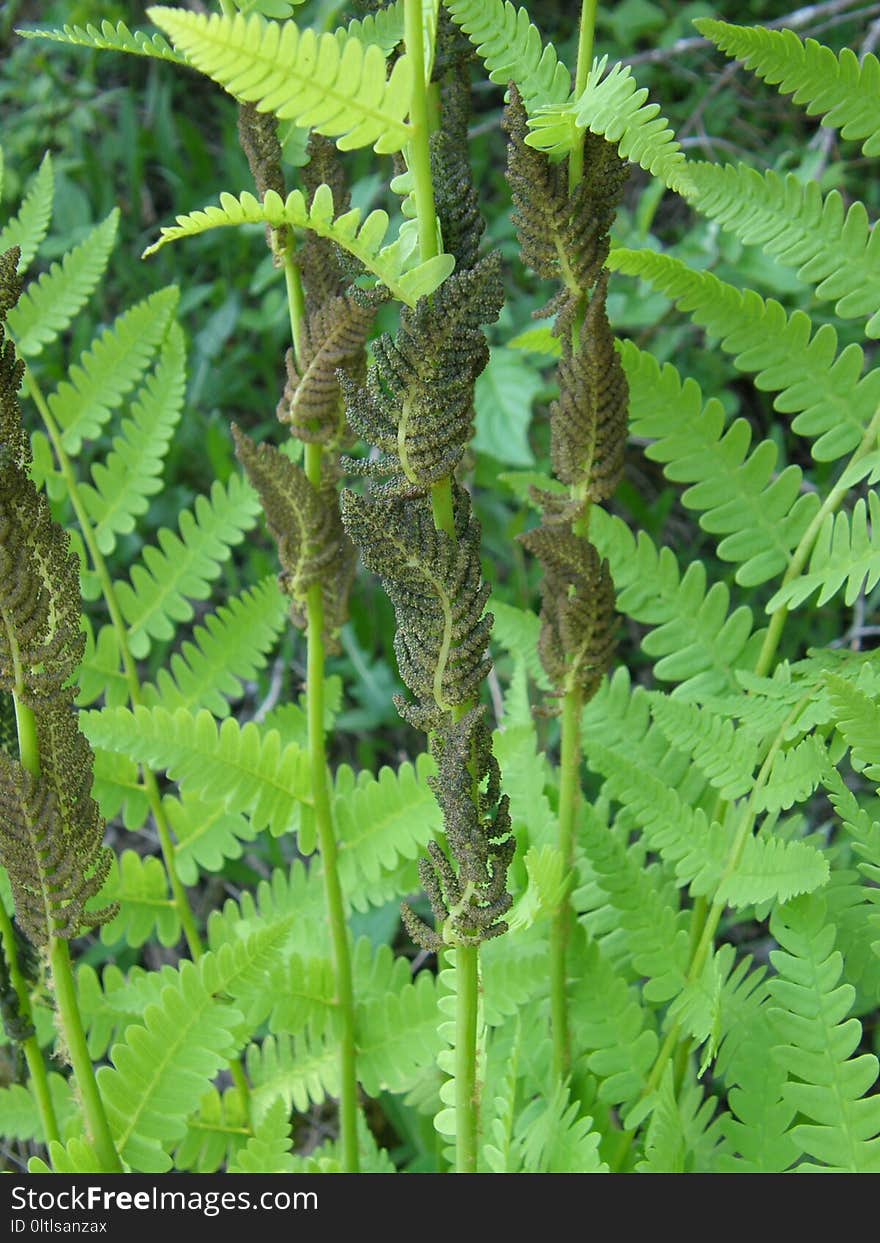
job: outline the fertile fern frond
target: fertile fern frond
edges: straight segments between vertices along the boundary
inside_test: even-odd
[[[650,354],[640,350],[631,342],[624,342],[621,355],[631,397],[631,432],[655,442],[646,447],[646,456],[664,463],[664,472],[670,480],[691,485],[680,497],[687,507],[703,511],[699,525],[722,538],[716,547],[720,558],[740,563],[735,580],[751,587],[782,572],[787,567],[790,556],[820,506],[817,495],[801,493],[803,471],[793,464],[778,474],[775,469],[778,453],[775,441],[765,440],[751,450],[752,429],[747,419],[740,418],[725,429],[726,415],[721,402],[713,398],[704,405],[699,386],[691,379],[683,380],[671,363],[662,365]]]
[[[880,495],[873,489],[868,492],[867,505],[864,498],[857,499],[852,512],[827,513],[821,525],[805,572],[780,588],[767,604],[768,611],[782,607],[795,608],[804,603],[815,591],[819,590],[818,605],[823,605],[844,588],[844,603],[850,607],[861,593],[871,592],[880,579]]]
[[[19,250],[18,267],[21,273],[28,268],[48,231],[52,213],[54,194],[54,173],[50,154],[46,152],[39,169],[30,182],[18,213],[0,231],[0,255],[16,246]]]
[[[781,948],[770,955],[778,974],[768,987],[778,1006],[771,1016],[780,1046],[776,1053],[789,1074],[783,1090],[784,1099],[810,1121],[797,1123],[789,1133],[795,1144],[809,1159],[797,1167],[806,1172],[880,1172],[880,1096],[867,1094],[878,1079],[878,1060],[872,1053],[853,1056],[861,1041],[862,1025],[856,1018],[848,1018],[856,992],[851,985],[839,983],[843,965],[840,953],[834,949],[835,928],[826,921],[825,904],[818,895],[809,895],[776,910],[770,928]]]
[[[862,150],[869,157],[880,154],[880,61],[872,51],[860,59],[850,48],[844,48],[839,55],[813,39],[802,40],[791,29],[770,30],[759,27],[742,27],[704,18],[694,23],[701,32],[727,54],[741,60],[761,78],[777,88],[781,94],[793,94],[793,103],[807,106],[808,116],[822,116],[824,126],[838,128],[845,139],[864,140]]]
[[[579,300],[572,298],[566,301],[557,319],[556,330],[564,342],[558,370],[560,395],[551,407],[551,453],[555,475],[563,482],[578,489],[578,494],[593,502],[600,502],[612,496],[622,476],[627,435],[628,385],[614,342],[606,311],[607,277],[607,273],[600,276],[579,327]]]
[[[114,24],[104,19],[99,28],[90,23],[83,26],[67,24],[53,30],[21,30],[16,32],[24,38],[41,39],[102,50],[110,50],[164,60],[183,65],[189,64],[186,58],[175,52],[160,33],[148,34],[140,30],[131,31],[122,20]]]
[[[475,697],[490,665],[486,654],[492,622],[491,615],[483,615],[490,589],[483,583],[479,553],[479,527],[472,515],[467,494],[456,488],[455,505],[456,539],[436,529],[428,500],[413,501],[406,505],[369,501],[349,491],[342,494],[343,521],[369,568],[381,575],[396,612],[395,650],[402,679],[417,698],[416,706],[398,702],[398,709],[417,725],[436,723]]]
[[[342,379],[349,421],[353,429],[383,452],[385,457],[362,467],[375,477],[391,476],[383,486],[385,495],[419,495],[427,493],[432,485],[451,474],[460,462],[472,433],[474,383],[488,361],[488,347],[481,326],[497,319],[502,299],[498,252],[480,261],[475,268],[452,274],[432,299],[422,298],[413,311],[403,310],[395,339],[386,334],[372,344],[376,361],[369,371],[367,386],[358,387],[349,379]]]
[[[167,33],[188,62],[242,100],[255,103],[258,108],[335,138],[341,151],[371,145],[378,154],[398,151],[412,138],[412,128],[406,121],[412,94],[412,64],[406,55],[399,57],[387,79],[385,57],[377,46],[297,27],[291,20],[281,24],[258,17],[203,15],[159,6],[147,10],[152,21]]]
[[[149,497],[162,490],[161,473],[165,457],[182,411],[185,389],[185,350],[182,331],[175,323],[170,329],[153,373],[149,376],[130,409],[130,417],[122,421],[120,436],[114,437],[112,449],[103,462],[97,462],[91,466],[93,485],[81,484],[78,492],[93,524],[95,538],[101,552],[107,556],[116,546],[117,535],[130,533],[135,528],[135,519],[148,511]]]
[[[435,188],[435,204],[444,250],[455,257],[457,272],[473,268],[478,262],[480,243],[485,227],[480,211],[479,193],[474,183],[473,174],[466,144],[458,145],[447,127],[449,122],[444,110],[444,128],[431,135],[432,180]]]
[[[261,500],[269,529],[277,546],[282,569],[280,584],[292,601],[291,614],[296,624],[304,628],[307,621],[307,601],[312,587],[320,586],[325,600],[325,621],[330,632],[341,623],[344,604],[340,596],[340,584],[349,580],[348,566],[353,563],[354,553],[342,527],[333,486],[318,488],[312,484],[302,467],[273,446],[266,444],[258,446],[233,425],[236,452]]]
[[[321,310],[329,302],[344,295],[351,281],[353,270],[361,271],[361,265],[337,244],[308,228],[296,255],[296,262],[301,271],[307,310],[310,316]],[[351,208],[351,199],[347,176],[340,156],[332,142],[313,131],[310,135],[307,150],[309,160],[300,173],[308,202],[312,202],[322,184],[330,187],[336,213],[343,217]]]
[[[8,324],[22,358],[33,358],[66,329],[97,286],[104,272],[116,238],[119,210],[114,208],[104,221],[97,225],[85,240],[65,254],[60,263],[55,263],[34,282],[29,285],[16,306],[9,313]]]
[[[674,190],[683,190],[688,184],[686,160],[665,117],[659,115],[659,105],[645,102],[649,93],[646,88],[639,88],[630,68],[618,62],[606,74],[607,56],[593,63],[584,91],[576,98],[540,108],[529,107],[531,132],[526,140],[530,146],[558,157],[570,153],[580,131],[587,130],[616,145],[622,158],[640,166]]]
[[[696,271],[669,255],[621,248],[611,252],[607,266],[644,279],[671,298],[714,338],[718,338],[722,349],[734,356],[734,365],[744,371],[756,373],[756,386],[779,393],[773,404],[781,412],[797,415],[790,424],[795,434],[816,439],[810,450],[817,461],[833,461],[858,447],[880,403],[880,368],[863,375],[864,352],[853,343],[837,354],[837,332],[827,323],[814,332],[810,318],[800,309],[789,315],[775,299],[763,300],[753,289],[743,292],[705,271]]]
[[[433,293],[452,271],[455,262],[451,255],[440,254],[407,270],[397,243],[383,245],[389,226],[388,214],[378,209],[372,212],[361,222],[361,211],[355,207],[334,219],[333,191],[322,184],[315,192],[310,207],[301,191],[295,189],[284,200],[273,191],[268,191],[263,202],[246,192],[238,198],[228,194],[221,194],[219,207],[214,206],[177,218],[177,225],[161,229],[160,239],[143,253],[147,257],[167,243],[213,229],[248,224],[266,224],[278,229],[286,225],[311,230],[337,244],[356,258],[385,285],[395,298],[409,306],[415,306],[419,298]]]
[[[561,281],[573,297],[580,297],[593,287],[608,255],[610,230],[629,170],[613,145],[600,136],[588,134],[584,152],[584,175],[572,193],[568,186],[568,162],[552,163],[547,156],[527,144],[527,115],[518,91],[513,88],[503,121],[509,135],[508,156],[508,176],[514,207],[513,220],[517,228],[523,262],[544,278]]]
[[[148,709],[138,705],[134,712],[121,708],[85,713],[82,719],[87,735],[97,746],[125,754],[139,763],[167,770],[172,779],[179,781],[186,793],[214,801],[223,801],[229,810],[249,814],[258,831],[269,826],[274,836],[289,831],[297,803],[310,801],[307,756],[294,744],[283,747],[277,731],[262,732],[252,721],[242,727],[234,718],[228,718],[219,726],[206,709],[194,714],[182,708],[170,713],[159,707]]]
[[[586,538],[576,535],[567,525],[550,522],[520,537],[524,546],[541,561],[544,571],[542,587],[542,626],[539,649],[544,669],[560,695],[577,688],[585,701],[592,697],[610,666],[614,649],[614,593],[607,563],[601,562],[594,546]]]
[[[544,105],[560,105],[571,94],[571,80],[569,72],[559,60],[552,44],[544,44],[541,35],[525,8],[517,8],[508,0],[444,0],[444,4],[453,19],[466,33],[485,63],[491,80],[505,86],[511,82],[515,83],[529,111]]]
[[[815,285],[815,297],[825,301],[835,301],[835,314],[843,318],[870,317],[865,331],[870,338],[880,338],[880,231],[870,223],[865,205],[858,200],[848,207],[836,189],[823,198],[817,181],[802,182],[792,172],[783,177],[771,169],[763,173],[741,164],[723,166],[706,163],[691,163],[684,196],[704,215],[717,221],[746,244],[757,244],[782,262],[798,269],[798,278]]]
[[[429,929],[405,905],[403,909],[404,923],[413,939],[427,948],[438,949],[447,944],[476,945],[504,933],[508,926],[503,917],[513,904],[506,887],[508,870],[515,851],[507,796],[500,793],[500,769],[491,749],[491,737],[481,707],[471,708],[461,719],[433,733],[432,749],[438,760],[438,774],[430,781],[443,814],[445,834],[450,853],[458,866],[457,873],[435,840],[428,844],[429,860],[421,859],[418,873],[434,910],[436,930]]]
[[[740,699],[737,671],[754,668],[764,631],[755,632],[752,610],[743,605],[730,612],[730,590],[724,582],[715,582],[707,589],[707,574],[703,562],[693,560],[683,573],[673,551],[667,547],[658,548],[644,530],[636,537],[622,519],[597,508],[591,513],[591,537],[600,555],[608,561],[620,612],[652,627],[642,640],[642,650],[654,660],[653,671],[656,679],[679,683],[677,693],[696,699],[723,692],[735,692]],[[504,613],[496,608],[496,638]]]
[[[375,307],[365,300],[349,295],[325,298],[310,316],[304,330],[298,369],[291,350],[286,355],[287,382],[277,412],[278,420],[289,424],[293,435],[308,443],[334,444],[340,440],[345,430],[344,406],[337,373],[341,370],[360,381],[365,370],[364,347],[375,317]]]
[[[118,317],[112,326],[105,330],[69,369],[68,376],[48,398],[48,405],[61,430],[62,445],[68,454],[77,455],[84,440],[96,437],[126,394],[140,381],[156,351],[168,334],[178,297],[177,288],[170,287],[151,295]]]
[[[266,663],[267,655],[283,631],[289,603],[273,575],[227,601],[215,611],[206,615],[193,634],[158,672],[155,683],[143,686],[141,701],[147,707],[160,706],[168,710],[206,708],[217,718],[229,716],[230,702],[244,694],[243,682],[250,681]]]
[[[167,528],[159,530],[158,545],[149,545],[143,551],[141,561],[132,567],[129,581],[117,584],[116,591],[119,608],[128,627],[128,642],[132,654],[139,658],[147,655],[154,639],[165,640],[173,637],[176,623],[191,620],[194,611],[188,600],[203,600],[209,595],[211,582],[216,579],[231,550],[253,526],[260,510],[259,499],[251,487],[237,475],[232,475],[226,486],[217,481],[212,485],[210,497],[198,496],[192,511],[184,509],[179,518],[179,535]]]

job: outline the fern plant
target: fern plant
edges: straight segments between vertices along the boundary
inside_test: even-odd
[[[35,33],[73,45],[154,58],[203,73],[234,97],[253,183],[163,227],[146,254],[215,229],[261,225],[283,283],[292,343],[277,387],[281,444],[229,428],[241,467],[156,533],[152,507],[184,401],[186,349],[173,289],[156,292],[96,335],[49,393],[50,356],[103,277],[114,240],[115,214],[18,294],[50,225],[53,175],[48,157],[2,234],[2,359],[0,664],[4,1023],[25,1056],[19,1083],[0,1089],[0,1126],[11,1141],[44,1143],[34,1171],[391,1172],[374,1124],[380,1110],[422,1168],[501,1172],[880,1171],[878,1063],[866,1036],[880,1003],[878,665],[871,647],[802,644],[793,621],[808,608],[870,606],[880,582],[876,237],[866,208],[791,177],[692,161],[629,68],[592,55],[596,5],[584,0],[572,66],[510,0],[400,0],[326,33],[224,0],[219,14],[152,8],[159,34],[106,24]],[[503,258],[487,242],[467,147],[473,62],[506,94],[507,175],[521,263],[549,285],[548,325],[509,343],[555,365],[546,468],[512,478],[539,612],[513,605],[487,576],[480,491],[467,487],[476,393],[505,297]],[[337,705],[326,665],[346,619],[357,555],[394,606],[400,716],[428,739],[421,753],[373,773],[330,761]],[[780,32],[705,20],[701,33],[874,158],[879,64]],[[635,167],[694,211],[789,266],[804,295],[794,309],[662,249],[620,244],[614,219]],[[613,292],[637,277],[690,319],[782,417],[764,438],[735,403],[615,333]],[[698,521],[706,557],[683,559],[626,520],[628,437]],[[306,687],[301,700],[253,712],[250,690],[278,646],[290,658],[286,622],[304,632]],[[366,148],[403,221],[351,207],[346,151]],[[281,572],[243,587],[226,569],[262,519]],[[398,903],[418,958],[356,934],[363,915]],[[301,1154],[298,1119],[337,1099],[339,1137]],[[308,130],[307,163],[294,175],[284,158],[278,122]],[[105,958],[71,968],[67,940],[98,926]],[[614,657],[620,614],[640,628],[632,672]],[[224,895],[223,878],[245,854],[263,878]],[[147,968],[137,951],[154,941],[171,951],[166,966]],[[49,1049],[65,1049],[73,1074],[46,1070]],[[489,682],[498,655],[510,682]],[[119,858],[100,846],[106,820]]]

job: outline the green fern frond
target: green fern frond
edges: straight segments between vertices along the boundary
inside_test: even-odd
[[[760,836],[748,838],[734,869],[729,869],[735,826],[711,824],[703,811],[688,806],[677,792],[621,754],[591,742],[588,752],[591,764],[606,777],[605,794],[629,809],[641,826],[649,846],[675,867],[678,884],[689,885],[694,896],[711,894],[714,899],[736,908],[767,901],[783,901],[819,888],[827,881],[829,870],[826,858],[808,843]]]
[[[618,62],[606,74],[607,56],[593,63],[583,94],[560,105],[535,109],[531,106],[529,145],[555,156],[563,156],[571,150],[579,130],[588,130],[617,145],[621,157],[639,165],[672,189],[682,191],[688,186],[686,159],[665,117],[659,115],[659,105],[645,102],[649,93],[646,88],[639,88],[630,68]]]
[[[685,197],[704,215],[715,220],[746,244],[760,244],[765,252],[798,269],[798,278],[816,285],[815,297],[835,302],[835,313],[842,318],[870,317],[866,330],[868,337],[880,338],[880,231],[870,223],[865,205],[859,200],[848,207],[836,189],[823,198],[817,181],[803,182],[790,172],[784,178],[771,169],[763,173],[741,164],[723,166],[706,163],[690,164]]]
[[[94,776],[92,795],[99,806],[102,816],[109,822],[121,814],[125,828],[130,831],[137,831],[143,827],[150,813],[149,800],[138,765],[125,756],[112,754],[99,748],[95,753]]]
[[[18,271],[23,272],[28,268],[47,233],[52,215],[54,196],[54,172],[50,153],[46,152],[39,169],[30,182],[18,213],[0,231],[0,254],[14,247],[20,248]]]
[[[880,403],[880,368],[863,375],[864,351],[853,343],[837,354],[838,333],[827,323],[814,332],[811,319],[800,309],[789,315],[775,299],[764,300],[753,290],[740,291],[706,271],[694,271],[681,261],[655,251],[618,249],[610,253],[608,267],[642,278],[670,297],[719,343],[740,370],[756,373],[756,387],[779,393],[773,404],[780,412],[796,415],[790,427],[798,435],[815,439],[811,451],[816,461],[833,461],[857,448]]]
[[[278,1098],[264,1114],[254,1133],[237,1152],[227,1171],[231,1174],[289,1174],[295,1170],[295,1162],[291,1150],[292,1146],[289,1111],[282,1100]]]
[[[83,242],[65,254],[60,263],[55,263],[25,290],[16,307],[9,311],[8,323],[21,356],[27,359],[38,356],[45,345],[56,339],[69,325],[101,280],[116,239],[119,211],[114,208],[104,221],[97,225]]]
[[[229,898],[221,910],[212,911],[208,919],[207,942],[213,951],[225,944],[234,943],[269,926],[290,929],[293,918],[293,931],[290,937],[291,945],[313,954],[315,946],[325,946],[326,921],[323,881],[318,860],[308,870],[298,859],[289,869],[279,868],[273,871],[270,879],[260,881],[254,894],[245,889],[238,903]]]
[[[620,353],[630,389],[632,434],[655,441],[646,450],[647,457],[664,462],[664,474],[672,481],[692,485],[681,495],[683,505],[702,512],[700,526],[721,538],[716,549],[722,559],[741,563],[735,581],[752,587],[786,570],[791,553],[819,508],[819,498],[813,493],[801,494],[803,471],[794,464],[777,474],[778,447],[773,440],[762,441],[751,451],[752,429],[747,419],[741,417],[725,429],[726,415],[722,403],[714,398],[704,405],[701,390],[693,379],[683,380],[672,364],[662,364],[627,340]]]
[[[21,1084],[13,1083],[0,1089],[0,1130],[5,1142],[42,1142],[44,1137],[43,1126],[36,1100],[31,1089]],[[81,1131],[81,1125],[70,1080],[55,1072],[50,1072],[47,1078],[54,1108],[62,1133],[69,1134],[69,1127],[72,1123]]]
[[[101,627],[96,638],[90,625],[86,622],[85,626],[86,640],[85,652],[77,672],[79,691],[76,703],[81,706],[87,706],[104,694],[107,706],[115,706],[127,703],[129,692],[128,682],[123,668],[118,636],[113,626],[109,624]]]
[[[212,801],[223,801],[229,811],[249,813],[257,832],[268,826],[275,836],[289,831],[297,804],[311,799],[307,759],[302,750],[293,744],[283,747],[276,730],[263,732],[253,721],[242,726],[231,716],[219,725],[206,709],[195,713],[179,708],[173,714],[159,707],[148,709],[140,705],[132,712],[122,707],[81,714],[83,728],[96,745],[128,755],[137,762],[168,771],[169,776],[180,783],[186,794]]]
[[[113,411],[144,374],[154,353],[167,336],[179,295],[176,287],[169,287],[151,295],[118,317],[112,326],[100,334],[70,369],[67,377],[48,398],[49,407],[62,432],[61,440],[65,451],[73,456],[79,453],[83,440],[97,437]]]
[[[868,493],[867,506],[863,497],[857,500],[852,512],[829,513],[823,521],[814,544],[806,572],[781,587],[768,602],[767,611],[782,607],[797,608],[818,590],[818,606],[825,604],[844,587],[844,605],[851,606],[862,592],[871,592],[880,579],[880,495],[873,489]]]
[[[52,1165],[48,1165],[41,1158],[35,1157],[28,1162],[28,1172],[35,1173],[101,1174],[104,1170],[104,1166],[94,1146],[87,1139],[73,1138],[66,1145],[53,1141],[48,1146],[48,1155]]]
[[[857,687],[839,677],[830,676],[827,680],[837,728],[851,751],[853,764],[859,771],[863,769],[867,778],[876,782],[880,781],[880,709],[877,702]]]
[[[336,30],[335,35],[342,45],[350,39],[354,38],[366,45],[377,45],[386,56],[390,55],[405,38],[405,25],[403,9],[403,0],[397,0],[374,12],[369,12],[362,18],[350,21],[347,25]]]
[[[180,938],[180,922],[179,915],[169,888],[168,878],[161,860],[152,856],[141,856],[131,849],[119,854],[99,896],[102,903],[118,903],[119,909],[114,918],[102,928],[102,940],[109,946],[123,940],[133,948],[145,944],[154,934],[162,946],[174,946]]]
[[[502,937],[486,943],[481,949],[480,965],[483,994],[484,1016],[488,1028],[495,1028],[548,996],[549,982],[546,967],[546,940],[537,934],[528,935],[521,931],[517,937]]]
[[[434,1063],[444,1042],[439,1032],[438,992],[434,975],[429,972],[422,972],[396,992],[357,1006],[356,1025],[358,1052],[358,1074],[364,1089],[369,1095],[376,1095],[382,1090],[401,1092],[411,1089],[425,1069]]]
[[[163,804],[170,825],[176,837],[175,865],[182,884],[195,885],[201,872],[216,873],[221,871],[226,860],[240,858],[243,852],[242,842],[252,841],[256,836],[256,830],[250,820],[240,813],[229,811],[223,801],[208,800],[186,797],[181,800],[165,797]]]
[[[451,273],[455,262],[451,255],[441,254],[406,270],[407,259],[396,242],[384,244],[389,225],[389,216],[381,208],[370,212],[362,222],[360,209],[354,208],[334,218],[333,192],[328,185],[320,185],[309,206],[301,190],[294,190],[284,199],[274,191],[268,191],[262,201],[247,192],[238,197],[225,193],[221,194],[219,204],[177,218],[177,225],[162,228],[159,240],[144,252],[145,258],[169,242],[203,233],[212,229],[248,224],[288,225],[309,230],[335,243],[359,260],[399,301],[414,307],[419,298],[431,294]]]
[[[793,746],[777,752],[773,759],[765,786],[758,791],[755,802],[756,809],[760,811],[771,811],[786,810],[795,804],[805,802],[817,787],[828,764],[827,750],[820,738],[815,735],[809,735]]]
[[[704,563],[692,560],[683,574],[674,552],[666,546],[658,548],[646,532],[639,531],[637,538],[621,518],[597,507],[591,514],[591,537],[601,556],[608,560],[617,595],[617,608],[635,620],[653,627],[642,639],[642,650],[654,660],[653,673],[659,680],[679,683],[677,694],[699,699],[706,695],[738,691],[737,671],[754,667],[763,637],[763,631],[755,633],[752,609],[743,605],[730,612],[730,590],[721,580],[708,587]],[[495,633],[498,638],[501,613],[493,600],[496,617]]]
[[[228,1088],[222,1093],[212,1086],[202,1099],[197,1112],[188,1119],[186,1134],[174,1153],[174,1169],[203,1174],[211,1174],[231,1165],[240,1149],[248,1142],[250,1134],[246,1108],[237,1087]]]
[[[103,462],[97,462],[90,467],[93,485],[81,484],[79,490],[82,501],[94,526],[94,535],[100,550],[106,557],[115,549],[118,534],[128,534],[134,530],[136,518],[146,513],[149,507],[149,497],[162,490],[161,473],[165,457],[182,410],[185,391],[185,351],[182,331],[177,324],[172,324],[153,373],[147,379],[131,409],[131,417],[123,420],[120,435],[114,438],[112,449]]]
[[[722,1118],[715,1115],[716,1103],[712,1098],[705,1098],[698,1084],[687,1082],[677,1092],[674,1083],[673,1067],[669,1065],[657,1092],[644,1144],[645,1157],[635,1166],[636,1172],[652,1174],[671,1173],[707,1173],[713,1171],[715,1149],[721,1140],[720,1129]]]
[[[868,1095],[878,1078],[878,1060],[872,1053],[853,1056],[861,1041],[862,1025],[856,1018],[848,1018],[856,992],[851,985],[839,983],[843,965],[840,953],[834,949],[835,933],[833,924],[826,923],[825,903],[816,895],[807,896],[778,909],[771,922],[771,930],[782,949],[770,953],[778,975],[768,986],[777,1005],[771,1016],[780,1046],[776,1053],[790,1076],[783,1089],[784,1099],[810,1121],[793,1126],[790,1138],[809,1159],[797,1168],[806,1172],[880,1172],[880,1095]]]
[[[174,51],[162,35],[157,33],[149,34],[140,30],[131,31],[122,20],[114,24],[104,19],[99,28],[90,22],[84,26],[67,24],[54,30],[18,30],[18,34],[24,38],[39,39],[102,50],[115,51],[164,60],[183,65],[190,63],[185,58]]]
[[[735,729],[731,720],[718,717],[706,708],[672,699],[658,692],[650,696],[652,716],[671,744],[686,754],[727,801],[735,800],[752,790],[753,774],[760,757],[756,739],[744,728]]]
[[[517,1118],[514,1136],[521,1149],[522,1173],[590,1174],[608,1172],[608,1167],[599,1154],[599,1133],[593,1129],[593,1118],[580,1116],[580,1105],[577,1100],[571,1101],[568,1087],[560,1082],[552,1092],[531,1102]]]
[[[845,47],[839,55],[813,39],[801,40],[791,29],[770,30],[759,27],[744,27],[704,18],[694,23],[701,32],[727,54],[741,60],[761,78],[777,88],[781,94],[793,94],[793,103],[807,106],[808,116],[823,116],[822,125],[840,129],[843,139],[864,140],[862,150],[869,157],[880,154],[880,62],[871,51],[860,60],[854,51]]]
[[[406,121],[412,95],[412,65],[406,54],[398,58],[388,79],[383,51],[356,38],[345,39],[298,28],[293,22],[267,22],[259,17],[204,15],[159,6],[148,9],[149,18],[165,31],[190,63],[240,99],[255,103],[259,109],[334,138],[342,151],[370,145],[378,154],[398,151],[412,138],[412,128]]]
[[[427,779],[436,770],[433,761],[423,753],[413,765],[405,762],[395,771],[386,766],[381,769],[377,778],[355,784],[343,769],[337,775],[334,803],[334,816],[339,842],[339,874],[344,893],[355,909],[364,911],[374,900],[374,894],[386,874],[397,868],[402,860],[414,861],[442,828],[442,814]]]
[[[237,475],[231,475],[226,486],[215,480],[209,497],[199,496],[192,510],[184,510],[179,517],[179,535],[167,527],[160,530],[157,544],[145,547],[140,561],[132,567],[129,581],[117,584],[116,592],[119,608],[128,627],[128,644],[133,655],[142,659],[151,650],[153,639],[166,640],[173,638],[176,623],[188,621],[194,616],[190,600],[204,600],[210,593],[210,585],[218,576],[233,547],[242,541],[246,532],[254,526],[260,511],[259,499],[249,484]]]
[[[155,683],[143,686],[142,703],[147,707],[161,707],[167,710],[207,708],[218,720],[228,716],[231,702],[245,693],[243,683],[252,680],[266,663],[267,656],[285,627],[289,602],[279,586],[275,576],[268,576],[254,587],[230,598],[214,612],[207,614],[193,632],[192,641],[187,640],[158,673]]]
[[[529,111],[544,105],[559,105],[567,99],[572,91],[570,73],[559,60],[552,44],[544,44],[541,34],[531,21],[525,8],[517,8],[508,0],[444,0],[444,6],[476,47],[477,53],[484,61],[491,80],[505,86],[512,81],[516,84]]]
[[[339,1054],[335,1044],[311,1039],[306,1032],[296,1037],[268,1037],[259,1045],[250,1045],[246,1057],[247,1072],[252,1085],[251,1103],[253,1120],[257,1126],[279,1097],[289,1107],[305,1114],[312,1104],[319,1105],[328,1097],[338,1093]]]

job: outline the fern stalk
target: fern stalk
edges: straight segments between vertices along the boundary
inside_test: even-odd
[[[45,1143],[60,1141],[60,1133],[49,1086],[45,1061],[36,1035],[32,1034],[21,1043],[30,1077],[30,1085],[36,1101]],[[0,939],[10,981],[18,999],[18,1011],[23,1020],[31,1026],[33,1016],[29,988],[19,966],[14,927],[4,904],[0,902]]]
[[[115,1147],[88,1048],[77,996],[67,940],[54,935],[50,940],[48,954],[60,1027],[81,1098],[88,1131],[104,1172],[122,1173],[122,1165]],[[34,777],[40,776],[40,760],[37,738],[36,718],[32,710],[15,696],[15,702],[20,762]]]
[[[593,56],[594,37],[598,0],[582,0],[582,5],[579,32],[577,62],[575,81],[575,97],[578,98],[585,90]],[[576,133],[569,159],[569,190],[573,191],[583,176],[585,131]]]
[[[574,859],[575,820],[580,799],[581,717],[583,705],[580,689],[574,688],[564,696],[562,709],[559,820],[558,844],[563,863],[564,876],[572,875]],[[566,956],[572,910],[567,891],[554,917],[550,935],[550,996],[554,1070],[562,1078],[570,1071],[570,1048],[568,1014]]]

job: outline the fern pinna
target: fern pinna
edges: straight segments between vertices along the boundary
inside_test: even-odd
[[[157,533],[153,508],[183,403],[186,349],[169,289],[121,313],[59,376],[56,343],[103,277],[117,226],[115,212],[16,297],[15,265],[5,267],[6,331],[25,363],[23,397],[39,431],[23,438],[16,403],[20,367],[5,347],[3,466],[29,516],[0,528],[0,554],[26,541],[32,574],[6,576],[10,607],[27,631],[1,649],[0,772],[7,817],[0,981],[6,1030],[25,1055],[16,1084],[0,1089],[0,1125],[14,1141],[47,1143],[32,1169],[306,1173],[395,1168],[370,1129],[381,1110],[419,1168],[525,1172],[878,1171],[877,1060],[868,1040],[879,1002],[878,674],[872,649],[817,642],[852,606],[867,612],[877,588],[876,234],[865,207],[792,176],[691,160],[629,67],[592,55],[595,6],[585,2],[572,69],[511,0],[368,3],[332,34],[225,0],[220,14],[153,8],[160,35],[111,24],[32,33],[196,69],[236,98],[240,138],[256,184],[165,226],[150,249],[220,229],[261,225],[284,288],[292,344],[277,379],[281,446],[258,441],[247,412],[229,432],[242,467]],[[546,468],[506,477],[525,512],[510,514],[541,592],[540,616],[487,580],[484,469],[471,487],[473,413],[491,334],[509,331],[503,296],[512,271],[486,241],[467,147],[474,60],[505,95],[507,175],[522,264],[550,286],[545,325],[508,343],[559,360],[549,389]],[[324,665],[342,636],[354,584],[356,552],[382,580],[395,613],[400,716],[428,736],[426,753],[374,774],[327,762],[341,690]],[[794,36],[701,19],[701,33],[874,157],[878,64]],[[692,212],[792,268],[792,291],[777,299],[699,264],[630,226],[626,211],[646,174]],[[630,340],[614,340],[627,277],[639,278],[711,338],[714,369],[698,380]],[[630,471],[651,472],[699,523],[701,560],[632,527]],[[50,226],[53,167],[47,158],[1,238],[25,274]],[[286,619],[305,632],[305,695],[256,709],[253,688],[276,645],[290,661]],[[226,566],[263,513],[281,573],[227,589]],[[389,195],[371,212],[352,206],[345,151],[371,148]],[[420,963],[356,933],[400,906]],[[755,383],[747,414],[782,419],[764,438],[731,393],[708,391],[722,361]],[[107,958],[64,971],[65,937],[99,921]],[[299,1120],[339,1099],[339,1135],[302,1156]],[[57,1021],[74,1067],[48,1072],[40,1044]],[[279,125],[300,127],[306,162],[297,174],[285,158]],[[32,949],[48,932],[58,1019]],[[641,648],[627,668],[610,669],[628,623]],[[102,817],[125,847],[103,876]],[[134,958],[158,941],[172,962],[151,971]],[[76,756],[77,782],[59,780],[67,752]],[[65,873],[70,846],[89,864]]]

